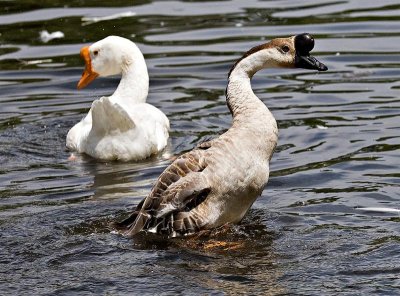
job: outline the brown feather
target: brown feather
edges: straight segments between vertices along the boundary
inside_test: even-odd
[[[126,220],[113,224],[116,228],[123,231],[125,235],[130,237],[142,230],[146,230],[155,227],[157,232],[169,234],[174,231],[175,220],[174,213],[189,211],[204,201],[210,191],[208,186],[201,173],[207,165],[204,155],[205,151],[201,149],[195,149],[178,157],[172,164],[167,167],[157,180],[150,193],[136,208],[134,212]],[[190,229],[195,229],[195,225],[190,221],[186,221],[177,228],[182,230],[186,229],[185,225],[190,225]]]

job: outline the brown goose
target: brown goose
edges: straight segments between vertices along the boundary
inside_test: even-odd
[[[233,117],[233,123],[230,129],[219,137],[210,141],[202,143],[191,151],[180,156],[162,173],[148,196],[139,203],[133,213],[125,220],[113,225],[126,236],[131,237],[143,230],[172,237],[188,235],[203,230],[215,228],[228,223],[239,223],[258,196],[260,196],[269,178],[269,163],[277,143],[278,131],[274,116],[252,91],[250,80],[255,73],[264,68],[302,68],[321,71],[326,71],[327,67],[309,54],[314,46],[314,38],[307,33],[287,38],[278,38],[253,48],[236,62],[229,73],[226,95],[227,103]]]

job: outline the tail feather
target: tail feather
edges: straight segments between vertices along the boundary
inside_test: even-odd
[[[118,231],[119,231],[125,234],[128,233],[133,226],[137,217],[140,213],[145,200],[144,198],[136,207],[132,214],[131,213],[128,217],[121,221],[117,222],[118,221],[111,222],[110,226]]]
[[[129,228],[125,231],[124,235],[128,237],[132,237],[136,234],[140,232],[141,230],[145,228],[146,224],[150,221],[151,216],[148,214],[142,211],[138,213],[135,220],[133,224],[131,224]]]
[[[125,219],[121,221],[115,221],[111,222],[110,226],[118,231],[123,231],[121,232],[128,231],[136,219],[138,213],[136,210],[135,212]]]
[[[122,234],[127,237],[132,237],[138,233],[143,229],[144,229],[150,220],[151,216],[143,211],[139,212],[140,211],[136,211],[133,213],[127,218],[121,221],[117,222],[115,221],[110,224],[111,227],[115,229]]]

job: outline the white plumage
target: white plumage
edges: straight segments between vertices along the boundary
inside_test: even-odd
[[[120,160],[124,161],[144,159],[161,151],[167,145],[169,122],[164,113],[155,107],[146,103],[149,85],[149,78],[143,55],[137,46],[129,40],[118,36],[110,36],[87,47],[82,48],[81,55],[87,64],[81,79],[78,84],[78,88],[83,88],[98,76],[107,76],[121,74],[122,78],[114,94],[108,97],[103,97],[94,101],[87,115],[68,132],[66,144],[69,149],[84,153],[96,158],[106,160]]]

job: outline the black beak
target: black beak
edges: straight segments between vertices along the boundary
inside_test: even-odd
[[[314,38],[309,34],[305,33],[295,36],[295,48],[296,52],[295,61],[295,67],[300,68],[309,69],[313,70],[324,71],[328,70],[327,66],[320,62],[314,57],[309,55],[314,46]]]

